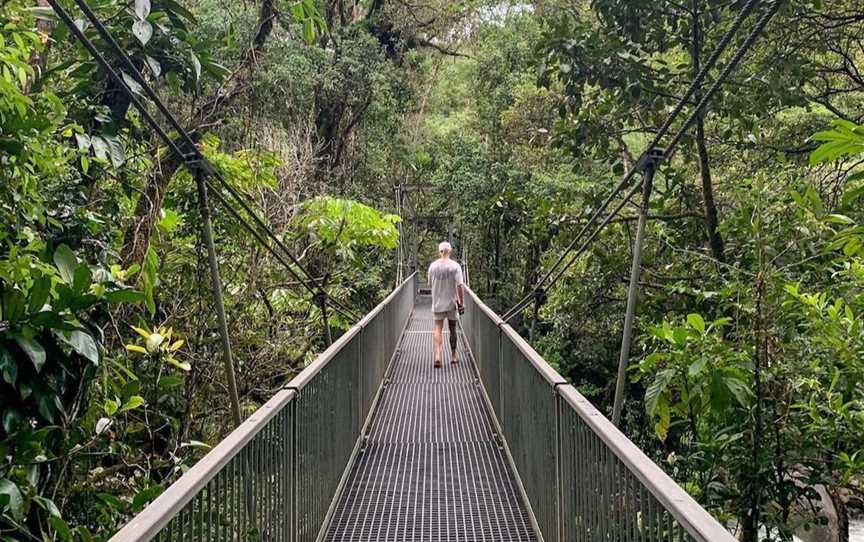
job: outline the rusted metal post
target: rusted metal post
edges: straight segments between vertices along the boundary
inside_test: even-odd
[[[212,224],[207,197],[207,189],[205,181],[210,165],[205,163],[195,173],[201,218],[202,236],[207,249],[213,296],[220,336],[228,390],[231,406],[232,420],[235,426],[239,426],[242,421],[239,396],[227,322],[224,305],[223,292],[213,234]]]
[[[618,367],[612,421],[617,427],[620,423],[625,397],[626,379],[635,313],[638,291],[638,283],[641,270],[642,250],[649,207],[649,202],[657,160],[663,155],[659,149],[652,149],[644,156],[641,164],[642,178],[642,197],[636,235],[633,246],[631,270],[625,319]]]
[[[412,217],[413,227],[412,246],[411,267],[410,272],[417,272],[419,268],[418,265],[418,255],[419,233],[419,222],[416,216]]]

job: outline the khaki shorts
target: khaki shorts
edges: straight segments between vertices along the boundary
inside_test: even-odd
[[[433,316],[436,321],[445,319],[453,321],[457,320],[457,309],[451,309],[453,310],[442,312],[433,312]]]

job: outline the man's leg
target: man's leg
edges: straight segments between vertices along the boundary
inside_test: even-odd
[[[458,336],[457,333],[457,320],[453,319],[448,319],[449,331],[450,331],[449,340],[451,351],[451,363],[455,364],[459,362],[458,358],[457,347]]]
[[[443,319],[435,319],[434,322],[433,334],[434,350],[434,367],[441,367],[442,352],[441,351],[442,338],[443,324],[444,323]]]

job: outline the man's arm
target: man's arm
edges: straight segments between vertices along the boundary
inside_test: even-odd
[[[456,267],[458,270],[456,276],[456,284],[457,304],[461,311],[464,306],[464,281],[461,266]]]

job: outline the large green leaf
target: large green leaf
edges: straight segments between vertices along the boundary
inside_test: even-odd
[[[820,132],[813,135],[813,140],[825,142],[810,154],[811,165],[829,161],[833,161],[839,158],[864,153],[864,129],[848,121],[840,120],[834,120],[834,130]]]
[[[749,404],[752,393],[747,386],[741,379],[734,377],[724,377],[724,382],[729,392],[733,395],[740,406],[745,407]]]
[[[14,386],[17,380],[18,368],[15,359],[5,346],[0,345],[0,374],[5,382],[6,382],[10,385]]]
[[[89,289],[92,282],[92,273],[87,265],[82,264],[78,266],[74,273],[73,284],[73,290],[78,294],[83,294]]]
[[[2,309],[2,318],[9,322],[16,322],[24,317],[26,308],[26,299],[23,293],[16,288],[7,288],[3,293],[2,299],[3,303]]]
[[[0,480],[0,497],[5,497],[6,504],[0,507],[0,509],[4,509],[9,511],[13,518],[19,521],[24,518],[24,501],[21,493],[18,487],[11,481],[5,478]]]
[[[7,435],[10,435],[16,431],[23,419],[19,413],[15,410],[10,408],[4,414],[2,420],[2,426]]]
[[[707,364],[708,360],[707,356],[701,356],[691,363],[688,369],[688,376],[692,378],[700,375],[704,369]]]
[[[55,419],[55,414],[63,411],[63,408],[59,398],[55,393],[51,392],[40,394],[36,393],[37,399],[38,410],[41,416],[50,422],[53,423]]]
[[[79,264],[75,255],[71,249],[65,244],[61,244],[55,251],[53,259],[64,281],[71,286],[74,282],[75,271]]]
[[[189,21],[194,23],[196,20],[195,16],[186,8],[175,0],[161,0],[160,4],[162,5],[164,9],[169,10],[186,19]]]
[[[99,361],[99,350],[96,342],[90,334],[79,330],[69,332],[57,332],[56,336],[71,346],[73,350],[96,365]]]
[[[120,408],[120,412],[124,412],[136,409],[137,408],[145,403],[145,400],[141,396],[135,395],[130,397],[128,401]]]
[[[155,484],[137,493],[133,499],[132,506],[134,511],[142,510],[144,506],[157,497],[164,491],[164,487],[160,484]]]
[[[145,296],[144,293],[134,289],[127,288],[127,289],[114,290],[107,293],[105,295],[106,300],[111,303],[136,303],[145,300]]]
[[[109,149],[109,157],[112,164],[115,168],[119,168],[126,160],[126,154],[124,146],[117,137],[111,136],[106,136],[104,137]]]
[[[668,402],[665,398],[661,398],[657,403],[656,411],[657,421],[654,426],[654,431],[661,440],[665,440],[668,434],[668,430],[671,424],[671,411]]]
[[[696,313],[692,313],[687,315],[687,321],[690,326],[701,334],[704,334],[706,328],[704,320],[702,316]]]
[[[21,337],[15,339],[17,343],[29,358],[35,367],[37,372],[41,372],[46,360],[46,354],[42,345],[33,339]]]
[[[63,542],[71,542],[73,539],[72,531],[66,522],[60,517],[55,515],[49,516],[49,522],[56,533]]]
[[[31,314],[39,312],[48,300],[50,296],[51,286],[51,278],[43,275],[34,281],[33,285],[29,290],[28,310]]]
[[[645,398],[646,407],[649,415],[654,416],[657,412],[658,403],[661,397],[667,389],[675,374],[673,369],[665,369],[658,372],[653,381],[646,391]]]

